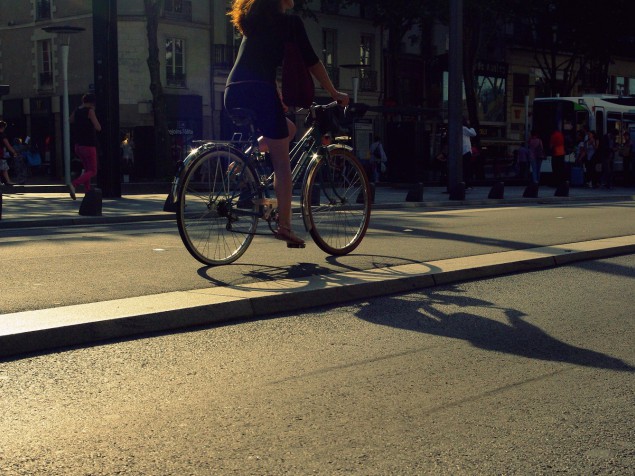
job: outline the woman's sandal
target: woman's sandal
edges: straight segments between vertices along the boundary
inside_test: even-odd
[[[278,226],[278,228],[274,234],[275,238],[286,242],[288,248],[305,248],[305,242],[294,234],[291,229],[286,227]]]

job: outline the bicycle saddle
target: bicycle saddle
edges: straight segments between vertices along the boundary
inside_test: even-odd
[[[253,110],[245,108],[235,108],[228,111],[228,113],[233,123],[238,127],[242,127],[250,125],[254,123],[256,119],[257,115]]]

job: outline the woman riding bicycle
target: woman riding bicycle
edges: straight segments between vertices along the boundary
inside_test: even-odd
[[[270,153],[275,175],[274,187],[278,204],[278,227],[275,237],[293,245],[300,245],[305,243],[292,232],[291,223],[292,182],[289,153],[289,145],[295,134],[296,127],[285,115],[286,106],[282,102],[276,83],[277,68],[282,64],[284,43],[292,41],[297,42],[305,63],[312,75],[329,94],[344,105],[348,105],[348,95],[337,90],[330,79],[324,66],[315,53],[309,41],[301,19],[294,15],[286,15],[285,11],[294,7],[294,0],[234,0],[229,14],[233,23],[243,36],[234,67],[228,77],[225,94],[225,109],[244,108],[253,110],[256,114],[255,125],[263,135],[265,144]]]

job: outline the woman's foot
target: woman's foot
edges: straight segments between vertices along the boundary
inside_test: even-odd
[[[304,248],[305,244],[304,240],[296,236],[290,228],[281,226],[279,226],[274,235],[277,239],[287,242],[287,247],[292,248]]]
[[[76,193],[75,188],[72,184],[68,184],[68,188],[70,196],[73,200],[76,200]]]

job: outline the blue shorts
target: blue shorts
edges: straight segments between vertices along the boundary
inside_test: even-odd
[[[274,139],[282,139],[288,137],[289,131],[283,108],[276,86],[273,84],[262,81],[246,81],[230,84],[226,87],[224,100],[225,108],[229,111],[235,108],[245,108],[254,111],[256,115],[256,128],[261,132],[264,137]]]

